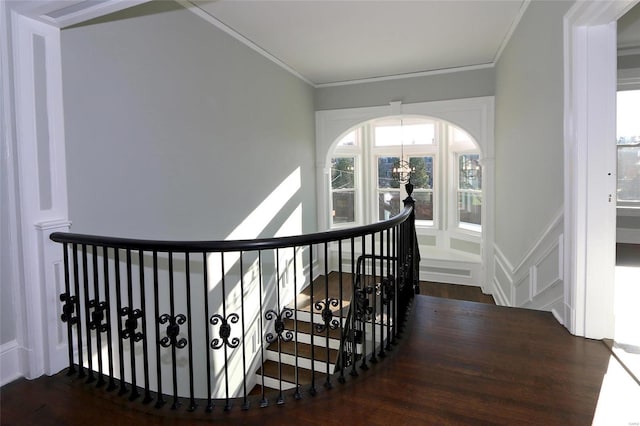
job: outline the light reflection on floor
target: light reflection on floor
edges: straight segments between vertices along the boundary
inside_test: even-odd
[[[638,385],[617,360],[612,356],[609,362],[608,370],[604,378],[593,422],[594,426],[620,426],[640,425],[640,385]]]
[[[604,378],[594,418],[593,425],[603,426],[628,425],[640,425],[640,258],[638,248],[630,245],[618,245],[618,260],[616,268],[615,293],[615,340],[613,344],[613,351],[615,355],[610,358],[608,370]]]

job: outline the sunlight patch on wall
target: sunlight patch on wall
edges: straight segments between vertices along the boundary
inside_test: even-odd
[[[296,194],[301,187],[301,171],[299,166],[286,178],[224,239],[227,240],[235,240],[254,239],[258,237],[277,215],[288,201]],[[222,280],[222,273],[221,256],[217,254],[208,254],[208,260],[209,290],[213,289]],[[224,255],[224,272],[225,276],[229,271],[239,260],[240,254],[233,252]]]

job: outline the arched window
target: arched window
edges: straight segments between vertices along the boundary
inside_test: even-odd
[[[397,116],[371,120],[350,130],[340,138],[331,155],[330,192],[331,226],[335,228],[340,226],[370,223],[391,217],[400,211],[401,202],[407,195],[403,186],[393,174],[393,169],[402,161],[407,161],[412,171],[411,182],[414,186],[413,197],[416,201],[416,214],[417,226],[424,229],[459,229],[474,233],[481,233],[482,171],[479,148],[471,136],[460,128],[443,120],[417,116]]]

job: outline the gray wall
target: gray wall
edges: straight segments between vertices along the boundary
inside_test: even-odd
[[[496,66],[496,123],[495,127],[496,177],[496,228],[495,243],[513,265],[517,265],[563,207],[563,80],[562,17],[573,3],[568,1],[544,2],[531,2]]]
[[[70,218],[73,232],[91,233],[146,238],[189,239],[223,239],[290,174],[300,167],[301,187],[290,200],[279,200],[280,213],[256,236],[271,236],[301,202],[303,211],[303,230],[307,232],[316,230],[313,89],[215,27],[173,2],[153,2],[62,31],[63,80]]]
[[[640,68],[640,55],[629,55],[627,56],[618,56],[617,61],[617,66],[619,69]]]
[[[493,96],[495,89],[495,74],[493,68],[480,69],[400,79],[321,88],[316,89],[315,110],[323,110],[387,105],[390,101],[400,101],[405,104],[412,103],[486,96]]]

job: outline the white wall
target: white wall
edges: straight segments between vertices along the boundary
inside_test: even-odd
[[[315,209],[313,89],[191,12],[172,2],[152,2],[80,25],[62,31],[63,79],[70,221],[75,232],[146,238],[186,239],[224,239],[281,183],[299,168],[300,186],[289,199],[279,200],[278,214],[250,237],[272,236],[298,205],[302,204],[303,230],[308,232],[316,229]]]
[[[496,66],[496,114],[495,135],[496,169],[496,226],[495,242],[497,255],[495,282],[502,303],[548,310],[560,310],[563,296],[561,254],[563,193],[563,18],[572,3],[568,1],[553,2],[531,2]]]

